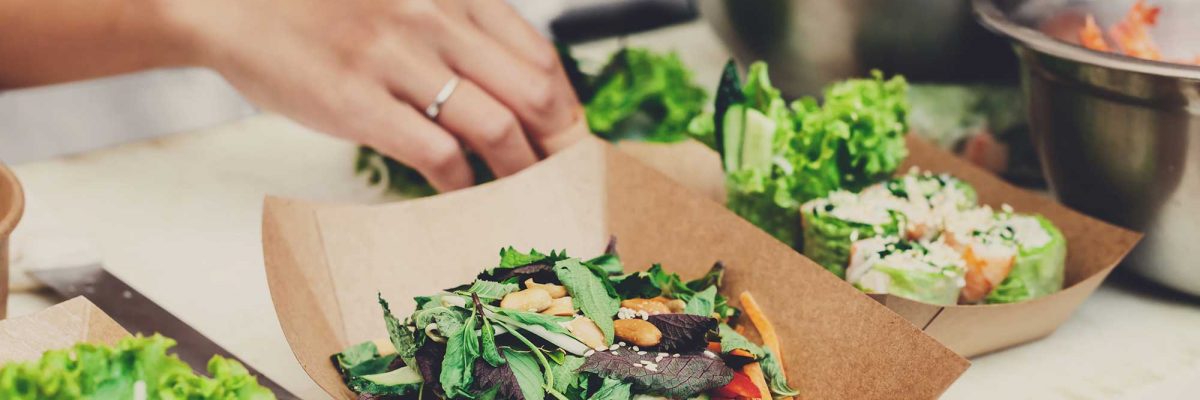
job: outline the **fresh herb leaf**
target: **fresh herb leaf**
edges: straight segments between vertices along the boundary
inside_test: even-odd
[[[346,382],[356,377],[384,372],[388,370],[389,365],[396,359],[396,355],[380,356],[374,343],[367,341],[350,347],[332,357],[335,366]]]
[[[544,377],[538,365],[538,361],[531,352],[522,352],[507,348],[503,348],[504,357],[509,361],[508,365],[511,369],[516,378],[523,396],[527,400],[542,400],[545,396],[545,391],[543,388],[543,381]]]
[[[798,396],[800,393],[789,385],[784,376],[783,366],[779,362],[778,358],[769,348],[765,349],[766,356],[760,362],[760,364],[768,384],[769,389],[775,397],[787,397]]]
[[[661,343],[652,350],[669,353],[689,353],[702,351],[706,347],[708,334],[717,329],[718,322],[715,318],[686,314],[659,314],[649,316],[647,320],[662,333]]]
[[[605,276],[619,275],[624,272],[624,268],[618,256],[614,254],[604,254],[587,261],[587,264],[602,270]]]
[[[687,282],[686,285],[689,289],[699,292],[711,286],[720,286],[724,277],[725,267],[723,262],[717,261],[705,275],[700,278]]]
[[[472,316],[466,320],[460,328],[449,336],[446,345],[446,353],[442,363],[440,378],[440,383],[447,396],[452,397],[460,396],[471,397],[468,390],[472,381],[472,370],[475,360],[479,355],[479,337],[475,330],[476,317]]]
[[[482,317],[484,314],[483,308],[477,296],[472,296],[476,307],[476,315],[480,315],[481,325],[481,347],[482,359],[493,366],[498,366],[504,364],[505,360],[500,356],[495,339],[496,334],[489,318]]]
[[[496,399],[525,399],[524,395],[511,366],[506,363],[499,365],[491,365],[480,358],[475,361],[475,376],[476,380],[474,384],[477,390],[488,392],[493,388],[497,389],[494,394]]]
[[[752,354],[757,358],[763,358],[766,354],[763,348],[750,341],[727,324],[721,323],[718,328],[721,341],[721,350],[724,355],[739,349],[744,350]]]
[[[605,378],[597,391],[589,397],[590,399],[609,400],[628,400],[632,399],[632,391],[631,384],[617,379],[611,379]]]
[[[658,357],[656,353],[651,352],[641,355],[631,351],[621,351],[616,355],[611,352],[596,352],[587,358],[580,371],[595,374],[604,378],[615,379],[632,383],[634,391],[674,398],[689,398],[698,394],[729,383],[733,376],[733,371],[718,357],[710,357],[698,354],[682,354],[678,357]]]
[[[519,290],[518,284],[495,282],[477,279],[467,291],[476,295],[481,299],[491,302],[501,300],[505,295]]]
[[[389,339],[396,351],[397,356],[401,359],[408,365],[412,365],[415,360],[414,356],[419,346],[418,340],[414,337],[413,332],[409,331],[391,312],[388,302],[382,298],[382,294],[377,294],[378,301],[383,310],[385,323],[389,335]]]
[[[459,307],[436,307],[419,311],[411,317],[415,322],[415,326],[421,328],[417,330],[419,336],[424,334],[424,328],[428,327],[431,323],[436,325],[436,332],[442,336],[447,337],[460,329],[467,318],[467,310]]]
[[[597,325],[605,337],[606,343],[613,343],[614,330],[613,325],[613,317],[619,309],[619,300],[611,294],[612,288],[608,283],[606,279],[598,276],[590,269],[574,259],[558,261],[555,265],[555,270],[560,282],[565,286],[573,301],[576,308],[580,310]]]
[[[686,314],[709,317],[714,313],[717,293],[717,286],[710,286],[707,288],[697,293],[687,301],[685,309]]]
[[[564,355],[562,361],[551,365],[551,373],[554,379],[554,389],[560,393],[565,393],[572,387],[578,385],[580,381],[580,375],[576,372],[583,364],[585,360],[583,357]]]
[[[540,326],[552,332],[566,334],[570,334],[568,330],[560,324],[568,322],[572,319],[567,317],[554,316],[508,309],[497,308],[493,308],[496,314],[512,319],[504,322],[514,322],[520,328],[530,325]]]
[[[500,251],[501,260],[498,268],[513,268],[533,264],[546,259],[548,256],[539,252],[532,248],[529,253],[523,253],[510,246]]]
[[[585,104],[585,112],[589,128],[599,136],[609,140],[635,139],[657,142],[673,142],[685,139],[686,126],[691,119],[702,111],[707,98],[707,92],[693,82],[691,73],[674,53],[660,54],[641,48],[624,48],[613,55],[609,62],[592,81],[593,95]]]

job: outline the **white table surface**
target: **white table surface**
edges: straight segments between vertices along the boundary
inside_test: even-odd
[[[98,258],[117,276],[303,398],[326,398],[294,360],[275,317],[263,271],[260,241],[261,205],[264,194],[363,203],[395,200],[364,184],[352,171],[354,146],[306,130],[280,117],[265,115],[214,128],[170,136],[66,158],[17,165],[13,168],[28,190],[28,214],[13,236],[13,252],[16,269],[73,265]],[[1200,302],[1146,293],[1127,285],[1105,285],[1055,334],[1044,340],[973,360],[973,365],[944,397],[955,399],[993,399],[1196,398],[1200,388]],[[714,82],[725,53],[706,28],[692,25],[633,38],[629,41],[661,48],[690,42],[682,58],[696,69],[701,82]],[[56,301],[47,293],[25,291],[12,294],[9,312],[13,316],[31,313]],[[613,47],[612,42],[586,46],[580,54],[603,54]],[[711,41],[702,47],[691,42]]]

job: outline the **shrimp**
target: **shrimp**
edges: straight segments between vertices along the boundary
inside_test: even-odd
[[[965,285],[960,294],[960,303],[976,303],[982,300],[1006,278],[1011,271],[1015,261],[1016,253],[1015,249],[1003,246],[987,245],[973,243],[963,247],[962,256],[966,265]]]
[[[1084,47],[1094,50],[1108,52],[1113,51],[1104,38],[1104,34],[1097,24],[1093,15],[1088,15],[1085,22],[1085,26],[1080,30],[1079,35],[1080,44]]]
[[[1111,35],[1124,54],[1135,57],[1152,60],[1162,60],[1162,55],[1149,32],[1149,28],[1157,24],[1157,19],[1162,7],[1147,5],[1144,0],[1138,0],[1126,15],[1124,19],[1111,29]]]

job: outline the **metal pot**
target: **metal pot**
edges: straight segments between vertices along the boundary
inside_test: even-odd
[[[1076,45],[1077,33],[1088,13],[1094,14],[1102,27],[1118,20],[1134,1],[1029,1],[973,0],[973,7],[982,24],[1012,40],[1020,62],[1020,72],[1033,136],[1051,189],[1061,202],[1078,210],[1122,226],[1145,232],[1147,237],[1126,261],[1136,272],[1170,287],[1200,295],[1200,271],[1193,251],[1200,233],[1200,67],[1144,60],[1089,50]],[[1165,8],[1154,34],[1168,57],[1200,53],[1200,29],[1195,28],[1194,17],[1200,14],[1200,3],[1158,1]]]
[[[9,265],[8,240],[9,236],[22,216],[24,204],[23,191],[15,176],[0,163],[0,319],[4,319],[6,315],[9,284]]]
[[[846,78],[864,76],[872,69],[880,69],[889,74],[903,74],[913,81],[950,83],[955,82],[1016,83],[1016,61],[1004,40],[988,32],[972,20],[969,3],[961,0],[737,0],[697,1],[702,15],[743,65],[763,59],[770,64],[772,81],[789,97],[817,94],[828,83]]]

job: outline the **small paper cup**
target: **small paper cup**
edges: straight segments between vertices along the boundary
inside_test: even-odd
[[[23,192],[21,186],[13,173],[2,164],[0,164],[0,319],[4,319],[6,315],[9,286],[9,261],[8,240],[12,232],[21,218],[24,206]]]

